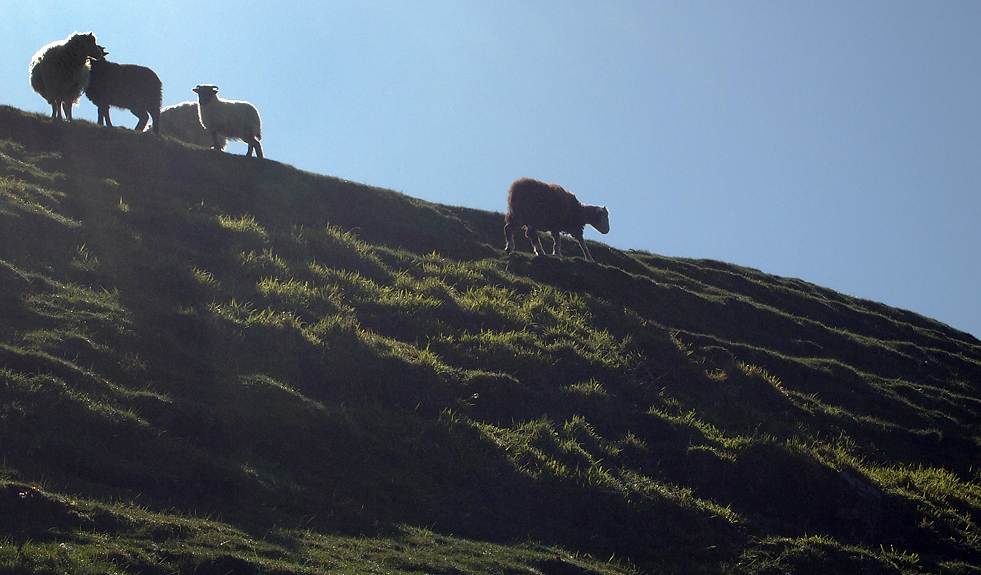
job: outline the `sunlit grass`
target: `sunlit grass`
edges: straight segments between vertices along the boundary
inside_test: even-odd
[[[253,236],[253,237],[263,243],[269,242],[269,234],[256,220],[254,216],[248,215],[237,217],[222,214],[217,216],[217,221],[221,227],[233,231]]]

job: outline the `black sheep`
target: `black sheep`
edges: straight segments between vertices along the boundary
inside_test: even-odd
[[[86,93],[89,100],[98,107],[98,122],[101,126],[104,118],[105,126],[112,127],[110,116],[110,106],[129,110],[140,119],[135,129],[142,132],[146,127],[148,119],[152,118],[153,133],[159,133],[159,121],[162,99],[162,84],[157,75],[149,68],[137,65],[112,63],[103,59],[91,61],[91,75]]]
[[[508,212],[505,219],[506,252],[514,249],[514,230],[523,226],[526,230],[525,234],[530,240],[536,255],[545,254],[536,230],[549,231],[554,239],[553,255],[561,257],[560,233],[564,232],[573,236],[582,248],[585,258],[589,261],[594,261],[586,246],[583,236],[583,231],[586,224],[591,225],[603,234],[609,233],[609,213],[606,207],[581,204],[574,194],[555,184],[551,184],[528,178],[522,178],[513,182],[509,190],[508,199]]]

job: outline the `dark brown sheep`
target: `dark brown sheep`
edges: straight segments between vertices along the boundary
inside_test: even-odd
[[[129,110],[140,119],[135,129],[142,132],[151,117],[153,133],[159,133],[160,128],[159,121],[162,99],[162,85],[157,75],[149,68],[137,65],[112,63],[103,59],[92,61],[90,81],[85,94],[98,108],[98,122],[101,126],[104,120],[106,126],[112,127],[110,116],[110,106]]]
[[[606,207],[581,204],[574,194],[555,184],[551,184],[528,178],[522,178],[513,182],[509,190],[508,199],[508,212],[505,219],[506,252],[511,252],[514,248],[514,231],[518,228],[524,227],[526,237],[530,240],[536,255],[545,254],[537,230],[550,232],[554,240],[553,255],[561,257],[560,233],[564,232],[573,236],[582,248],[585,258],[590,262],[594,261],[583,238],[584,227],[588,223],[603,234],[609,233],[609,213]]]

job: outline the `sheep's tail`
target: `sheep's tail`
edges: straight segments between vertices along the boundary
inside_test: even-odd
[[[45,86],[43,80],[41,71],[38,65],[41,62],[36,58],[32,63],[29,70],[30,80],[31,85],[34,91],[39,94],[45,94]]]

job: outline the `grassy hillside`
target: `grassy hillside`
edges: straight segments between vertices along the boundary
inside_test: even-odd
[[[981,573],[981,341],[929,319],[798,281],[713,261],[677,259],[590,245],[597,262],[502,253],[502,214],[431,204],[402,194],[125,130],[59,122],[0,106],[0,571],[52,573],[634,573]]]

